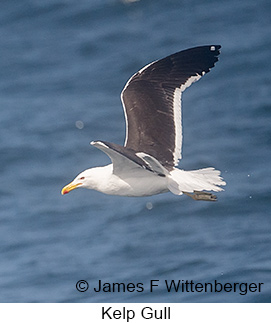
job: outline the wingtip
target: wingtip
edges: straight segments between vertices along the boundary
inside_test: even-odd
[[[103,147],[109,148],[106,144],[105,142],[101,141],[91,141],[90,144],[94,146],[99,148],[100,147],[102,146]]]
[[[213,51],[221,49],[221,45],[210,45],[210,50]]]
[[[209,45],[209,49],[211,53],[212,52],[214,55],[219,56],[221,52],[221,45]]]

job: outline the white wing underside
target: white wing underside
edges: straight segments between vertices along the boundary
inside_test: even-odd
[[[108,155],[112,162],[113,166],[113,170],[114,174],[121,174],[130,173],[134,170],[142,169],[142,167],[123,155],[109,148],[103,143],[98,141],[96,142],[92,141],[91,144],[92,145],[104,152],[104,153]]]
[[[92,141],[91,144],[102,151],[109,156],[112,162],[113,166],[113,173],[116,175],[132,174],[133,171],[138,170],[145,170],[150,171],[161,176],[165,176],[169,174],[169,172],[153,157],[143,152],[136,153],[136,155],[139,159],[137,162],[129,158],[129,156],[125,156],[124,154],[110,148],[104,143],[100,141]]]

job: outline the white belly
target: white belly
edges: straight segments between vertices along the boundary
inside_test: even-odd
[[[159,176],[149,171],[142,169],[138,169],[128,174],[123,174],[119,176],[115,175],[111,173],[107,180],[102,182],[96,189],[101,192],[107,194],[113,195],[128,196],[148,196],[163,193],[168,191],[167,182],[167,178]]]

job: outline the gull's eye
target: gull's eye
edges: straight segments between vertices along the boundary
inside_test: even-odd
[[[85,178],[86,177],[81,177],[80,180],[84,180]]]

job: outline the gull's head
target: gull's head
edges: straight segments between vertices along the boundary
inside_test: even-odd
[[[61,192],[62,195],[66,194],[75,189],[80,187],[87,188],[92,188],[93,177],[92,173],[93,173],[91,169],[87,169],[81,173],[70,183],[64,187],[63,188]]]

